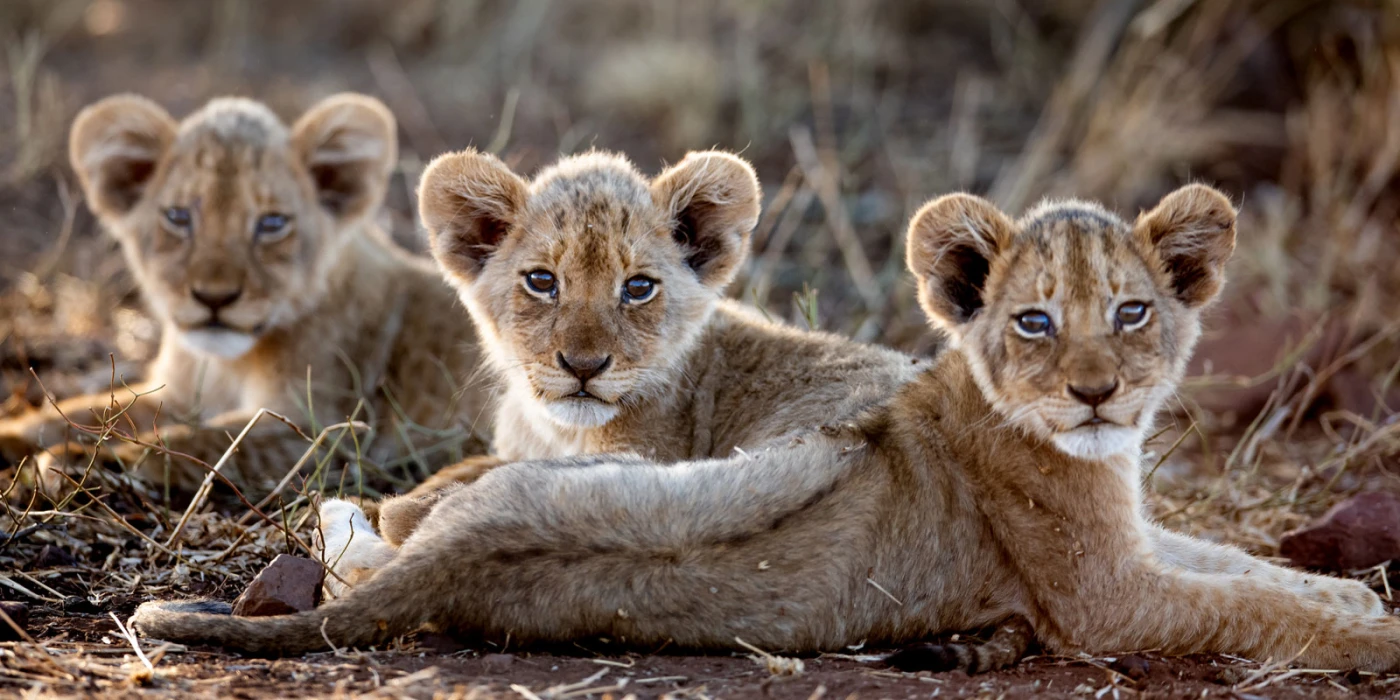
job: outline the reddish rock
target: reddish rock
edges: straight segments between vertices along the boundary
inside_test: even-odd
[[[239,616],[265,616],[289,614],[315,608],[323,576],[323,567],[311,559],[281,554],[259,573],[244,592],[234,601],[232,613]]]
[[[0,601],[0,609],[22,630],[27,632],[28,620],[28,608],[24,603],[15,601]],[[15,641],[22,638],[9,624],[0,619],[0,641]]]
[[[1233,413],[1246,422],[1263,407],[1269,397],[1277,388],[1276,381],[1263,381],[1253,384],[1249,381],[1266,375],[1290,353],[1298,350],[1300,345],[1317,327],[1317,319],[1294,316],[1278,319],[1246,318],[1216,318],[1196,349],[1188,370],[1189,377],[1209,376],[1221,379],[1220,383],[1193,387],[1190,391],[1191,398],[1204,409],[1217,414]],[[1316,370],[1348,348],[1346,329],[1343,319],[1332,319],[1322,324],[1320,338],[1303,350],[1297,361]]]
[[[1368,568],[1389,560],[1400,559],[1400,496],[1387,492],[1369,492],[1358,495],[1338,504],[1310,525],[1285,535],[1280,541],[1280,553],[1296,566],[1326,570],[1341,571]]]
[[[1247,422],[1262,409],[1269,398],[1279,387],[1276,379],[1257,380],[1264,378],[1285,358],[1294,357],[1294,365],[1283,368],[1286,375],[1300,365],[1308,366],[1315,375],[1372,335],[1375,329],[1352,329],[1348,318],[1335,316],[1319,320],[1317,316],[1299,315],[1270,319],[1227,313],[1211,321],[1189,364],[1188,376],[1192,378],[1188,390],[1193,401],[1206,410],[1217,415],[1233,415],[1236,420]],[[1353,366],[1343,368],[1326,376],[1304,411],[1345,410],[1369,418],[1379,409],[1381,415],[1389,414],[1391,407],[1400,406],[1400,386],[1392,386],[1384,396],[1378,395],[1379,384],[1373,372],[1361,371]],[[1201,384],[1195,380],[1208,375],[1219,381]],[[1312,336],[1313,342],[1304,344]]]

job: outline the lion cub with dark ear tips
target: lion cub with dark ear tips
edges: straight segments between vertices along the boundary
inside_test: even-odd
[[[923,208],[910,225],[908,259],[926,315],[956,337],[956,350],[848,424],[815,431],[758,454],[667,464],[603,456],[508,464],[447,495],[376,575],[314,611],[247,619],[191,612],[178,603],[145,603],[131,621],[144,636],[278,655],[377,644],[424,625],[522,642],[564,642],[602,636],[641,648],[733,649],[736,637],[774,652],[830,650],[857,643],[898,644],[1023,616],[1051,653],[1109,653],[1151,648],[1168,654],[1229,653],[1256,659],[1293,660],[1310,668],[1400,670],[1400,623],[1357,583],[1282,569],[1225,548],[1185,563],[1179,553],[1204,544],[1187,537],[1165,543],[1142,514],[1137,444],[1123,433],[1142,433],[1179,380],[1199,330],[1200,311],[1219,291],[1235,236],[1235,213],[1227,198],[1209,188],[1194,185],[1173,193],[1131,225],[1092,204],[1065,201],[1012,220],[987,201],[961,194],[939,199]]]
[[[525,459],[626,452],[659,462],[754,453],[821,425],[838,424],[883,401],[927,366],[926,362],[892,350],[773,322],[722,295],[746,258],[761,204],[760,186],[752,167],[740,157],[717,151],[692,153],[654,178],[647,178],[622,156],[601,152],[565,157],[527,182],[492,155],[468,151],[437,157],[424,172],[419,189],[420,212],[438,265],[460,294],[481,338],[482,348],[503,387],[495,418],[493,454],[446,468],[405,497],[389,498],[370,510],[387,542],[402,543],[452,482],[471,482],[499,463]],[[337,566],[367,572],[374,564],[338,557]]]
[[[82,110],[71,128],[70,157],[91,209],[120,246],[152,315],[163,327],[159,351],[140,385],[61,401],[58,406],[0,422],[0,453],[15,461],[62,442],[72,433],[66,420],[91,426],[117,415],[116,429],[143,441],[214,465],[259,408],[271,409],[298,423],[305,433],[346,420],[364,400],[357,419],[370,423],[377,435],[361,435],[355,462],[381,463],[415,453],[432,467],[484,449],[472,429],[480,420],[487,395],[477,387],[462,388],[478,367],[471,325],[454,312],[458,302],[428,261],[401,251],[373,222],[397,159],[395,120],[385,105],[365,95],[343,94],[325,98],[288,127],[264,105],[247,99],[217,98],[179,123],[152,101],[131,94],[106,98]],[[264,417],[242,442],[222,473],[251,497],[273,487],[311,444],[271,416]],[[102,452],[149,482],[187,493],[200,485],[207,472],[188,459],[147,455],[141,446],[110,439]],[[452,453],[426,451],[429,446],[446,442],[449,429],[460,437]],[[56,470],[45,475],[50,488],[72,484]]]
[[[419,205],[436,260],[465,303],[504,389],[495,421],[494,454],[504,461],[607,452],[630,452],[661,461],[723,456],[762,448],[796,431],[848,419],[912,379],[923,366],[910,356],[825,333],[800,330],[764,319],[757,312],[721,297],[747,256],[761,201],[758,179],[746,161],[722,151],[692,153],[654,178],[647,178],[622,156],[598,152],[565,158],[527,182],[494,156],[470,151],[437,157],[423,173]],[[480,474],[480,461],[445,471],[415,492],[420,495],[455,477],[468,481]]]

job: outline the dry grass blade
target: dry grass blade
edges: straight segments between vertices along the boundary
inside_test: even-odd
[[[154,675],[155,667],[150,658],[149,659],[141,648],[138,640],[114,613],[109,613],[109,615],[117,627],[119,634],[130,644],[138,659],[145,668],[146,672],[144,676],[144,681],[149,681]]]
[[[873,269],[859,239],[853,229],[841,199],[837,175],[824,165],[818,153],[810,131],[800,127],[794,127],[790,134],[793,152],[808,184],[817,195],[826,211],[831,230],[853,282],[867,309],[876,312],[883,308],[884,300],[874,276]]]
[[[202,505],[212,489],[214,479],[221,474],[221,469],[232,457],[243,440],[264,416],[271,416],[296,430],[300,431],[294,422],[282,415],[261,407],[247,423],[205,477],[195,495],[166,541],[164,547],[169,548],[177,542],[190,518]]]
[[[327,437],[333,432],[341,430],[347,430],[368,431],[372,428],[366,423],[358,421],[348,421],[330,425],[321,430],[304,453],[293,465],[267,496],[254,505],[253,510],[261,510],[270,504],[291,482],[307,462],[316,455],[318,449]],[[253,513],[251,511],[240,517],[239,523],[244,524]]]
[[[9,616],[1,606],[0,608],[0,622],[2,622],[13,631],[21,639],[30,644],[36,644],[35,640],[31,637],[25,629]]]
[[[805,665],[802,660],[797,658],[777,656],[769,653],[745,641],[739,637],[735,637],[736,643],[755,654],[751,658],[762,665],[774,676],[798,676],[803,674],[805,670]]]

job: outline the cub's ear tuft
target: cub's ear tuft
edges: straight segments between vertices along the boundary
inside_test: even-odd
[[[906,259],[908,267],[917,279],[919,302],[931,320],[951,331],[973,319],[985,302],[983,295],[985,283],[996,255],[1008,245],[1014,232],[1013,222],[989,201],[969,194],[958,193],[939,197],[924,205],[911,220],[908,233]]]
[[[96,216],[107,220],[121,218],[131,211],[144,195],[146,188],[175,137],[178,126],[165,110],[150,100],[136,95],[124,94],[106,98],[87,107],[78,114],[71,129],[69,143],[70,162],[79,179],[90,207]]]
[[[1153,209],[1141,215],[1135,224],[1135,235],[1154,252],[1163,270],[1170,279],[1176,297],[1190,308],[1198,308],[1208,304],[1218,295],[1224,284],[1224,269],[1235,248],[1236,210],[1226,196],[1213,188],[1198,183],[1183,187],[1169,194]]]
[[[420,216],[429,234],[431,251],[440,266],[447,272],[469,280],[476,276],[516,223],[518,215],[527,204],[528,184],[495,156],[469,150],[441,155],[433,160],[423,173],[419,188]]]
[[[343,93],[328,97],[316,104],[298,119],[292,128],[292,144],[294,152],[311,174],[321,206],[340,222],[350,222],[372,213],[382,202],[390,175],[397,161],[397,136],[395,119],[389,109],[378,100],[361,94]]]
[[[704,286],[722,290],[734,277],[749,251],[751,233],[757,223],[761,204],[760,185],[752,167],[744,160],[725,151],[691,152],[682,161],[656,177],[651,185],[652,200],[672,219],[671,237],[682,249],[687,263]]]

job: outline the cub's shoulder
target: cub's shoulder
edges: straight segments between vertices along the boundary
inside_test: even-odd
[[[757,310],[734,301],[726,301],[719,304],[701,342],[702,350],[720,364],[719,372],[729,391],[744,392],[747,386],[755,393],[770,394],[775,386],[786,387],[781,393],[789,397],[800,395],[812,398],[850,391],[853,386],[883,394],[914,379],[931,365],[931,361],[882,346],[864,343],[830,332],[808,330],[766,317]]]
[[[822,362],[851,362],[875,365],[906,366],[923,365],[928,363],[911,355],[884,346],[860,342],[832,332],[801,328],[765,315],[757,309],[734,300],[725,299],[718,304],[709,328],[708,341],[723,347],[730,352],[778,353],[787,356],[791,360],[818,360]]]

